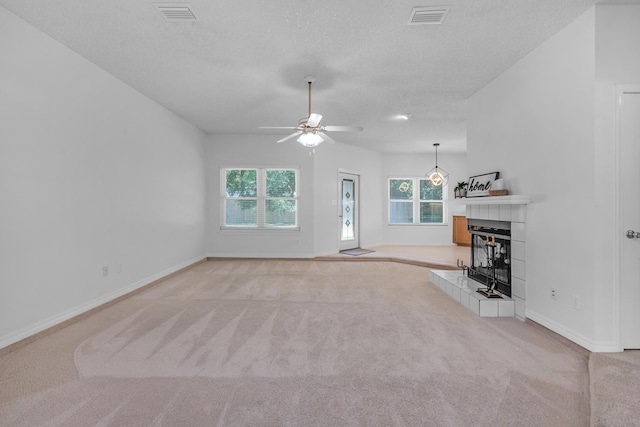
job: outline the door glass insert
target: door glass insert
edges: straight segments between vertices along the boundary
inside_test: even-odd
[[[354,201],[355,193],[354,195],[355,188],[354,181],[343,179],[342,182],[342,216],[341,239],[342,241],[355,239],[355,230]]]

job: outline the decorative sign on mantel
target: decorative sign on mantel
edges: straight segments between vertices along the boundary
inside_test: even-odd
[[[467,198],[476,197],[489,196],[489,190],[491,189],[493,182],[499,178],[499,172],[494,172],[470,177],[468,182],[467,191]]]

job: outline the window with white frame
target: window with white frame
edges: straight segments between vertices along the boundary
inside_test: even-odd
[[[423,178],[389,178],[388,183],[388,198],[389,215],[388,220],[389,224],[445,224],[445,211],[444,202],[447,192],[447,185],[435,186],[427,179]]]
[[[259,168],[222,168],[221,173],[221,211],[221,227],[226,228],[274,229],[293,229],[298,227],[298,177],[299,173],[297,169]]]

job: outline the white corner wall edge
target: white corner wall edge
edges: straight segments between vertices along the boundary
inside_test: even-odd
[[[194,264],[205,258],[204,256],[198,256],[143,279],[132,284],[82,305],[76,307],[44,320],[23,329],[15,333],[0,337],[0,349],[7,347],[12,344],[36,334],[95,308],[114,300],[119,297],[143,287],[155,281],[163,278],[184,268]]]
[[[595,342],[551,320],[546,317],[527,309],[526,312],[526,318],[530,319],[577,344],[592,352],[618,352],[622,351],[617,343],[611,342]]]

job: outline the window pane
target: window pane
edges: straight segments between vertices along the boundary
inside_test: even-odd
[[[442,195],[443,185],[435,186],[428,180],[420,180],[420,200],[442,200]]]
[[[389,222],[392,224],[400,224],[413,223],[413,203],[409,202],[390,202],[390,211]]]
[[[281,227],[296,226],[296,200],[266,200],[266,207],[265,226],[272,227]]]
[[[443,223],[443,203],[439,202],[420,202],[420,223]]]
[[[266,197],[296,197],[296,171],[292,170],[266,170]]]
[[[389,179],[389,194],[391,200],[412,200],[413,196],[413,179]]]
[[[257,170],[251,170],[235,169],[226,171],[226,193],[227,197],[257,197]]]
[[[225,202],[225,226],[250,227],[257,227],[257,200],[235,200],[227,199]]]

